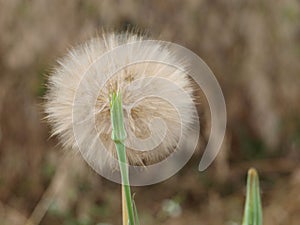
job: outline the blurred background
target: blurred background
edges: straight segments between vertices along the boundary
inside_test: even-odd
[[[299,224],[300,218],[300,103],[300,2],[296,0],[275,1],[269,0],[242,1],[238,0],[191,0],[181,1],[93,0],[74,0],[70,1],[52,0],[0,0],[0,225],[21,225],[31,218],[31,224],[54,225],[108,225],[121,224],[120,187],[94,173],[80,158],[67,156],[67,151],[62,151],[55,138],[49,139],[49,128],[43,120],[42,99],[45,92],[45,80],[59,57],[63,56],[70,47],[88,39],[101,29],[122,31],[130,27],[137,27],[153,37],[181,44],[198,54],[214,72],[222,87],[226,101],[228,113],[227,132],[222,150],[212,165],[204,172],[199,172],[197,168],[201,154],[209,133],[209,110],[204,99],[200,107],[203,127],[200,148],[186,166],[175,176],[162,183],[146,187],[133,188],[142,224],[160,224],[171,225],[191,224],[206,225],[223,224],[230,225],[241,224],[245,194],[246,170],[253,165],[260,173],[265,225]]]

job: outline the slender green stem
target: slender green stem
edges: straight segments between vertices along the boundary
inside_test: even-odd
[[[120,93],[112,93],[111,100],[110,108],[111,112],[112,132],[112,139],[115,143],[117,152],[121,175],[122,180],[122,184],[124,188],[126,202],[128,213],[129,225],[134,225],[134,217],[130,186],[126,154],[126,149],[124,143],[126,137],[126,133],[124,125],[124,118],[123,114],[122,101]]]
[[[123,143],[116,143],[116,147],[118,156],[120,169],[121,173],[122,180],[122,184],[124,188],[126,202],[127,206],[129,222],[130,225],[134,225],[134,221],[133,206],[132,202],[130,186],[129,182],[128,169],[126,162],[126,156],[125,147]]]
[[[243,221],[243,225],[262,225],[262,210],[260,194],[259,179],[257,172],[255,169],[251,168],[248,172],[247,183],[247,190],[246,201],[245,205]]]

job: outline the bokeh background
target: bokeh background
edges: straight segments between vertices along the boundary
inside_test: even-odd
[[[204,99],[200,106],[203,129],[200,146],[196,154],[184,168],[175,176],[162,183],[146,187],[133,188],[142,224],[160,224],[171,225],[191,224],[206,225],[223,224],[230,225],[241,224],[245,192],[246,171],[250,167],[256,167],[260,172],[265,225],[299,224],[300,218],[300,103],[300,2],[296,0],[275,1],[271,0],[253,0],[249,1],[231,0],[142,1],[92,0],[0,0],[0,225],[22,225],[31,220],[31,224],[51,225],[58,224],[68,225],[121,224],[120,186],[98,176],[81,159],[62,150],[55,138],[49,139],[49,127],[42,121],[43,115],[41,105],[43,101],[45,78],[60,57],[73,45],[83,42],[102,29],[122,31],[130,27],[137,27],[153,37],[178,43],[197,53],[213,70],[222,87],[227,104],[228,116],[227,134],[220,154],[209,169],[200,173],[197,166],[209,132],[209,110]]]

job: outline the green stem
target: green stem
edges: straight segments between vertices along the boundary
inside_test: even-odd
[[[129,223],[130,225],[134,225],[134,221],[133,206],[132,202],[130,186],[129,182],[128,169],[126,162],[126,156],[125,147],[123,143],[116,143],[116,147],[118,156],[120,169],[121,173],[122,180],[122,184],[124,188],[126,202],[128,213]]]
[[[248,172],[247,183],[247,191],[245,207],[244,212],[243,225],[262,225],[262,210],[260,194],[259,179],[257,172],[255,169],[251,168]]]
[[[122,181],[122,184],[124,188],[126,202],[128,213],[129,225],[134,225],[134,217],[130,186],[126,154],[126,150],[124,142],[126,138],[126,133],[124,125],[124,119],[123,112],[122,101],[120,93],[112,93],[111,100],[110,108],[111,112],[112,132],[112,140],[115,142],[117,153],[120,169]]]

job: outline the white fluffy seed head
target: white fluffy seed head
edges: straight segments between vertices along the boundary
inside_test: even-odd
[[[109,109],[110,94],[114,91],[119,91],[122,96],[125,124],[125,128],[127,132],[126,151],[129,164],[134,165],[149,165],[160,161],[168,157],[174,150],[180,138],[185,137],[194,119],[192,112],[193,107],[192,94],[193,89],[185,69],[184,63],[158,42],[148,45],[144,45],[142,36],[128,33],[124,34],[117,34],[111,33],[95,38],[84,44],[70,51],[67,56],[61,59],[54,71],[49,77],[45,107],[46,117],[52,126],[52,134],[58,136],[64,147],[71,148],[81,152],[86,160],[96,168],[102,167],[109,157],[104,157],[103,151],[116,158],[116,151],[111,136],[112,129]],[[141,43],[127,48],[125,53],[101,61],[102,56],[120,46],[132,43]],[[152,129],[153,118],[160,118],[154,134]],[[162,141],[157,144],[151,136],[160,137]],[[137,147],[136,140],[145,140],[150,139]],[[123,68],[116,71],[117,65],[128,65]],[[180,94],[179,89],[183,90],[187,95]],[[159,96],[166,96],[171,102]],[[149,58],[155,61],[142,61]],[[178,113],[178,107],[183,113]],[[138,60],[141,62],[132,64]],[[77,122],[83,123],[77,126]],[[99,145],[99,141],[104,145]]]

